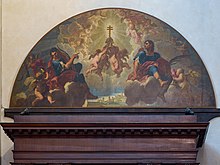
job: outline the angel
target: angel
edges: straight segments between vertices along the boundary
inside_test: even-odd
[[[128,27],[126,31],[127,35],[131,37],[134,41],[136,44],[141,44],[141,39],[142,33],[138,32],[137,31],[136,26],[135,28],[135,24],[130,21],[128,25]]]
[[[47,79],[47,75],[46,68],[44,61],[40,58],[38,58],[33,54],[31,53],[28,57],[28,61],[26,65],[27,69],[31,69],[32,73],[33,73],[31,77],[27,77],[24,83],[27,87],[28,85],[28,90],[30,91],[34,90],[35,99],[31,102],[32,106],[35,106],[45,98],[49,90],[47,85],[46,83]],[[30,74],[27,75],[30,76]]]
[[[99,63],[102,56],[106,53],[107,49],[107,47],[104,47],[102,50],[98,49],[97,49],[95,54],[91,55],[89,58],[89,60],[92,59],[90,64],[90,68],[87,69],[86,74],[87,75],[93,71],[98,69],[98,63]]]
[[[79,38],[84,39],[85,43],[88,44],[92,43],[91,35],[90,30],[91,29],[85,29],[81,31],[79,35]],[[86,44],[87,48],[88,48],[88,47]]]
[[[108,48],[106,53],[108,57],[108,60],[110,64],[112,71],[118,76],[116,77],[120,77],[121,72],[122,74],[123,68],[131,69],[130,68],[130,67],[128,63],[126,61],[128,57],[128,51],[126,49],[120,50],[119,47],[114,45],[114,42],[112,38],[111,37],[106,40],[106,44]]]
[[[113,71],[116,73],[117,77],[121,77],[120,76],[123,71],[123,67],[124,68],[130,69],[131,68],[127,62],[127,60],[129,57],[128,58],[128,53],[127,49],[122,49],[124,50],[119,50],[119,51],[116,56],[116,59],[118,64],[118,68]]]
[[[93,15],[88,18],[88,20],[90,23],[91,24],[90,29],[94,29],[99,26],[99,22],[104,19],[106,19],[106,16],[103,16],[101,12],[99,15]]]
[[[173,81],[175,86],[179,87],[180,89],[184,89],[187,85],[188,84],[187,81],[186,76],[184,72],[184,69],[180,68],[176,69],[178,70],[173,69],[172,72]]]
[[[47,82],[47,78],[48,78],[47,72],[43,69],[42,69],[38,72],[37,72],[34,82],[36,86],[34,89],[34,93],[36,98],[33,100],[32,105],[33,106],[35,106],[45,98],[47,97],[49,90],[49,88],[46,82]]]
[[[37,58],[37,56],[31,53],[32,54],[29,54],[26,65],[27,71],[28,69],[29,70],[30,69],[33,74],[33,76],[36,76],[37,73],[42,71],[41,70],[41,69],[45,69],[46,68],[45,65],[44,61],[40,58]],[[29,77],[30,75],[29,71],[28,72]]]
[[[153,22],[152,23],[151,19],[146,19],[144,24],[144,28],[146,31],[148,33],[153,35],[157,35],[159,33],[157,29],[157,25]]]

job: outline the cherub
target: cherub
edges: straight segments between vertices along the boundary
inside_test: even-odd
[[[108,55],[108,60],[112,70],[117,76],[118,77],[120,77],[121,72],[122,74],[123,68],[131,69],[130,68],[130,67],[126,61],[128,57],[128,51],[126,49],[120,50],[118,46],[114,46],[114,42],[112,38],[108,38],[106,41],[107,45],[108,45],[108,49],[106,54]]]
[[[102,50],[98,49],[97,49],[95,54],[91,55],[89,58],[89,60],[92,59],[90,64],[90,68],[88,70],[87,68],[86,75],[87,75],[93,71],[97,70],[98,68],[99,63],[102,57],[106,52],[107,51],[107,47],[104,47]]]
[[[43,69],[40,70],[40,71],[36,73],[35,78],[36,87],[35,87],[34,91],[35,97],[36,97],[32,103],[32,106],[35,106],[45,98],[46,98],[49,91],[49,87],[48,87],[46,82],[48,78],[48,76],[47,72]]]
[[[141,44],[141,36],[142,34],[138,32],[137,31],[137,30],[134,23],[130,21],[129,22],[128,27],[126,32],[128,36],[129,36],[133,39],[136,44]]]
[[[184,69],[180,68],[176,69],[178,70],[173,70],[172,73],[173,80],[174,84],[175,85],[180,88],[183,89],[187,86],[187,81],[184,73]]]

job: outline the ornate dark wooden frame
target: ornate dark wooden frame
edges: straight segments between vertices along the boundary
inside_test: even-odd
[[[37,108],[9,108],[4,111],[6,117],[14,118],[15,115],[23,114],[21,113],[25,111],[24,115],[102,115],[145,115],[186,115],[186,111],[185,113],[186,108],[132,108],[81,108],[41,108],[35,107]],[[214,108],[193,108],[191,109],[197,117],[197,121],[200,122],[208,122],[212,119],[220,116],[220,109]]]
[[[80,164],[85,163],[92,162],[96,164],[98,162],[113,164],[117,163],[134,164],[150,164],[154,165],[173,164],[190,165],[195,165],[195,159],[198,151],[197,148],[202,146],[207,129],[208,124],[207,122],[195,123],[197,116],[184,116],[168,115],[165,117],[158,115],[123,115],[125,116],[119,115],[80,115],[72,116],[68,115],[64,116],[54,115],[14,115],[15,123],[2,123],[5,132],[15,143],[15,148],[13,152],[16,163],[11,163],[15,165],[26,165],[36,161],[45,161],[44,164],[53,164],[52,161],[58,161],[56,164],[61,161],[60,165],[64,165],[66,161]],[[111,144],[105,145],[106,138],[109,143],[109,138],[116,142],[118,147],[111,148]],[[84,145],[80,139],[94,139],[92,140],[98,144],[89,143]],[[39,150],[35,143],[36,140],[45,146]],[[83,147],[93,144],[96,150],[86,149]],[[66,146],[63,149],[56,151],[57,145]],[[163,147],[161,149],[154,149],[154,145]],[[61,143],[53,146],[54,140]],[[74,146],[71,141],[75,141],[76,149]],[[118,140],[124,142],[125,144],[118,143]],[[173,139],[178,144],[172,144]],[[117,155],[117,159],[110,160]],[[135,147],[137,142],[137,148],[132,148],[131,146]],[[146,146],[140,148],[140,144]],[[54,154],[58,158],[52,158]],[[167,144],[171,149],[166,148]],[[95,139],[102,139],[100,144],[100,141]],[[117,148],[122,148],[118,152]],[[48,159],[50,163],[46,163]],[[127,147],[123,148],[126,144]],[[41,158],[47,158],[45,160]],[[158,162],[163,162],[162,164]]]

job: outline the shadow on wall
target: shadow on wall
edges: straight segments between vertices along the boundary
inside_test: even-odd
[[[0,131],[1,139],[0,137],[1,143],[1,165],[7,165],[10,163],[8,162],[13,162],[13,155],[12,151],[14,147],[13,148],[13,143],[9,138],[4,132],[4,131],[1,126]],[[4,117],[4,114],[2,109],[1,111],[1,122],[12,122],[14,121],[10,118]]]
[[[220,165],[220,139],[219,141],[220,135],[220,117],[219,117],[211,120],[210,123],[207,134],[205,142],[203,146],[199,151],[197,159],[197,161],[201,163],[200,165]]]
[[[8,162],[13,162],[13,153],[12,155],[13,146],[9,148],[8,149],[5,153],[4,152],[1,158],[1,164],[3,165],[7,165],[10,163]]]

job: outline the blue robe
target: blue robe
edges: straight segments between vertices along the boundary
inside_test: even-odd
[[[138,59],[138,60],[141,65],[148,61],[158,61],[156,60],[160,58],[160,54],[156,52],[155,51],[153,55],[146,55],[148,54],[144,51],[140,51],[135,57],[134,60]],[[157,71],[158,73],[158,68],[156,66],[152,65],[153,66],[150,66],[146,73],[146,75],[153,76]]]

